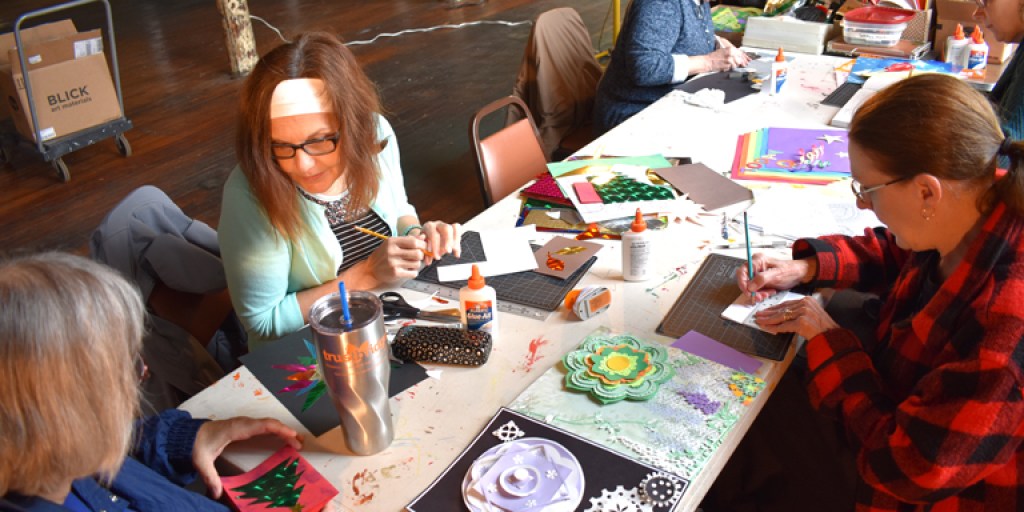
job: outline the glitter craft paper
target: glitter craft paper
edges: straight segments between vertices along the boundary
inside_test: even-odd
[[[668,364],[675,370],[672,378],[663,384],[650,401],[625,401],[603,406],[586,395],[566,390],[564,384],[566,369],[560,365],[547,370],[508,407],[527,415],[537,418],[627,456],[652,465],[662,470],[691,480],[700,474],[710,457],[722,442],[751,400],[763,390],[764,382],[760,378],[667,346]],[[606,328],[601,328],[587,336],[584,343],[596,341],[610,342],[616,336]]]

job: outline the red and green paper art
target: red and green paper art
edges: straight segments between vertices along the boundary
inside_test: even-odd
[[[306,411],[324,395],[326,388],[318,367],[315,348],[312,343],[307,340],[303,340],[310,355],[297,356],[298,364],[276,364],[271,367],[294,372],[286,378],[287,380],[296,382],[281,389],[278,393],[296,392],[297,397],[307,393],[307,397],[303,404],[301,410]]]
[[[642,182],[618,172],[614,172],[614,177],[607,181],[597,178],[590,180],[595,190],[604,204],[621,203],[628,203],[640,201],[674,200],[675,196],[668,186],[655,185]]]
[[[631,336],[622,335],[611,338],[588,338],[580,347],[563,358],[563,362],[568,372],[565,379],[566,388],[587,393],[602,404],[609,404],[626,399],[640,401],[649,400],[655,396],[663,383],[672,378],[674,370],[667,362],[667,352],[664,347],[646,344]]]
[[[293,448],[285,446],[251,471],[237,476],[225,477],[221,479],[228,498],[236,509],[244,512],[253,511],[280,510],[314,512],[320,511],[339,492]]]
[[[761,180],[805,184],[826,184],[850,176],[848,149],[848,134],[847,130],[823,129],[765,128],[739,136],[731,175],[733,179]]]

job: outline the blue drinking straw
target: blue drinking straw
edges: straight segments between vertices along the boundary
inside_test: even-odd
[[[352,325],[351,317],[345,284],[343,281],[339,281],[339,289],[340,301],[342,309],[343,319],[347,330],[350,329]]]

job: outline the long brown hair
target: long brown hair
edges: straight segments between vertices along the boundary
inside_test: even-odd
[[[874,159],[885,173],[895,177],[910,177],[924,172],[943,179],[968,182],[987,190],[980,198],[979,210],[985,212],[1000,200],[1013,210],[1024,215],[1024,177],[1020,167],[1024,153],[1024,145],[1019,141],[1006,141],[997,116],[986,98],[963,81],[951,76],[939,74],[923,74],[893,84],[869,99],[858,109],[851,122],[849,138]],[[1001,179],[995,180],[995,171],[1000,154],[1010,158],[1009,173]]]
[[[297,239],[303,229],[295,185],[280,169],[271,154],[270,101],[276,87],[281,81],[297,78],[316,78],[324,81],[327,96],[339,123],[341,136],[339,143],[350,200],[349,204],[353,211],[366,209],[377,195],[380,172],[376,159],[383,142],[378,140],[376,115],[381,111],[379,96],[375,87],[359,66],[353,54],[332,34],[320,32],[311,32],[300,35],[292,42],[281,45],[262,57],[244,84],[240,104],[240,113],[236,143],[236,151],[239,162],[254,194],[273,226],[289,240]]]

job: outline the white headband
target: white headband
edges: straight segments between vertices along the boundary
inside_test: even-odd
[[[270,119],[305,114],[330,112],[334,110],[324,97],[325,87],[324,83],[321,79],[313,78],[286,79],[278,84],[273,93],[270,106]]]

